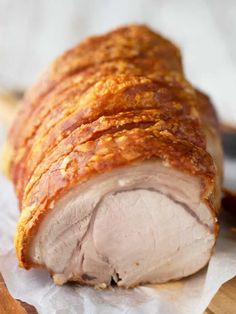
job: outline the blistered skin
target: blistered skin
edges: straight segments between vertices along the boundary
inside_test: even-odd
[[[179,50],[170,42],[146,27],[133,25],[121,28],[102,36],[89,38],[60,57],[46,70],[39,81],[27,92],[20,111],[9,133],[7,148],[7,171],[15,186],[22,214],[17,228],[16,249],[21,266],[26,268],[44,266],[33,261],[29,253],[32,242],[43,220],[47,220],[47,214],[53,210],[56,203],[72,189],[97,176],[124,167],[141,164],[150,160],[160,161],[163,165],[197,179],[200,183],[200,201],[209,207],[213,216],[217,218],[220,201],[220,189],[222,174],[222,153],[217,118],[209,99],[191,86],[184,77]]]

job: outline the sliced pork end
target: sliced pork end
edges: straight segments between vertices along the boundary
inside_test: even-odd
[[[51,271],[55,283],[62,284],[68,281],[75,281],[84,284],[102,287],[107,287],[113,282],[122,287],[132,287],[142,283],[158,283],[177,279],[188,276],[202,268],[208,263],[216,240],[215,228],[216,218],[204,199],[201,199],[201,183],[199,179],[169,167],[165,167],[160,161],[156,160],[136,165],[127,166],[98,176],[74,188],[58,201],[53,210],[47,214],[47,219],[42,221],[31,245],[30,254],[33,263],[43,265]]]

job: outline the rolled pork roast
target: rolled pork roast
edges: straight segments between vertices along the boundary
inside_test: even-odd
[[[211,257],[218,232],[217,216],[219,212],[222,175],[222,150],[217,117],[208,97],[191,86],[184,76],[179,49],[169,41],[142,25],[133,25],[117,29],[102,36],[90,37],[58,58],[42,75],[40,80],[26,93],[20,110],[10,130],[6,147],[5,169],[15,186],[21,212],[16,234],[15,244],[20,266],[25,268],[38,267],[48,268],[56,285],[72,281],[87,285],[106,287],[112,284],[127,288],[146,283],[161,283],[191,275],[205,266]]]

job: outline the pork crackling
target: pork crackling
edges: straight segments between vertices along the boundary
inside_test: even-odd
[[[127,288],[146,283],[161,283],[186,277],[200,270],[208,263],[213,251],[218,231],[217,217],[219,212],[222,174],[222,150],[217,115],[208,97],[196,89],[185,79],[179,49],[169,41],[142,24],[118,28],[102,36],[90,37],[58,57],[47,69],[36,84],[26,93],[20,109],[10,130],[5,151],[5,171],[14,184],[21,211],[16,233],[15,244],[20,266],[26,269],[37,267],[48,268],[56,285],[72,281],[86,285],[106,287],[112,284]]]

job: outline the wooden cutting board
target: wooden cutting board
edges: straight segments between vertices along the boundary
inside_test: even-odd
[[[214,298],[205,312],[205,314],[236,314],[236,277],[222,286]],[[0,273],[0,314],[36,314],[37,312],[34,307],[25,303],[16,300],[12,298],[8,291]],[[7,126],[11,121],[17,106],[18,100],[17,96],[11,93],[3,92],[2,93],[0,88],[0,122],[4,122]]]

